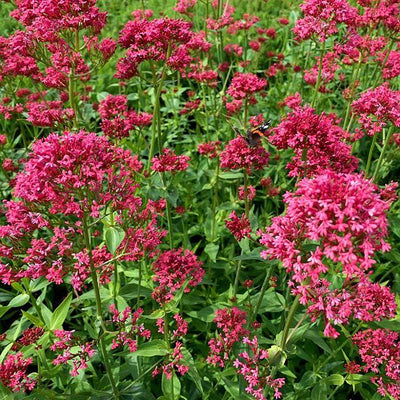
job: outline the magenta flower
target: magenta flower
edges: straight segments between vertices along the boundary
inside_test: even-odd
[[[269,161],[269,155],[262,146],[249,147],[245,140],[240,136],[238,137],[228,142],[224,150],[220,153],[221,165],[221,169],[245,169],[249,174],[253,168],[253,170],[260,170],[265,168]]]
[[[224,220],[226,226],[238,241],[246,237],[249,237],[251,233],[251,228],[249,219],[245,217],[245,214],[243,213],[240,218],[237,216],[235,210],[230,214],[228,219]]]
[[[328,168],[340,172],[353,172],[357,166],[358,161],[355,157],[351,155],[351,146],[343,142],[346,136],[346,132],[338,125],[339,121],[335,115],[331,114],[327,115],[323,113],[320,115],[316,114],[314,109],[307,106],[302,107],[297,105],[297,98],[295,104],[296,108],[284,118],[278,126],[273,129],[273,135],[269,136],[268,140],[279,149],[284,149],[291,148],[295,154],[287,166],[290,171],[288,176],[309,175],[321,172]]]
[[[32,358],[25,359],[22,354],[23,353],[19,352],[14,355],[10,353],[1,365],[0,363],[0,379],[3,385],[7,387],[14,392],[22,391],[23,392],[32,390],[36,386],[36,381],[31,378],[27,376],[27,369],[33,362]]]
[[[189,167],[188,161],[190,160],[190,156],[180,155],[176,155],[173,150],[167,148],[162,150],[162,154],[158,156],[153,157],[151,161],[152,164],[151,169],[157,172],[176,172],[185,170]]]
[[[136,15],[135,19],[127,23],[121,32],[118,44],[127,49],[126,55],[118,61],[116,77],[120,79],[128,79],[138,74],[139,65],[143,62],[149,60],[165,62],[173,69],[182,71],[192,63],[194,59],[192,53],[195,52],[206,52],[210,49],[211,44],[205,41],[203,33],[196,33],[191,30],[191,24],[180,19],[163,18],[151,20],[142,15]]]
[[[231,309],[226,308],[215,311],[215,317],[213,321],[217,324],[217,327],[220,331],[218,337],[211,339],[208,343],[210,350],[209,355],[207,358],[207,362],[213,365],[218,365],[223,368],[231,353],[233,345],[238,342],[249,333],[245,326],[247,322],[247,313],[235,307]]]
[[[153,278],[154,281],[159,283],[159,285],[153,292],[153,298],[154,298],[161,303],[169,302],[172,298],[174,293],[182,287],[187,280],[188,283],[184,291],[186,292],[190,292],[191,288],[197,286],[203,279],[205,272],[203,268],[201,268],[202,262],[198,260],[196,255],[192,251],[181,248],[176,250],[171,250],[163,252],[153,264],[153,270],[155,274]]]
[[[364,372],[372,372],[377,375],[370,380],[378,386],[377,392],[382,396],[391,396],[396,400],[400,400],[400,345],[398,333],[389,330],[379,329],[374,330],[369,329],[356,333],[353,337],[354,344],[358,346],[361,359],[363,364],[360,366]]]
[[[400,127],[400,91],[392,90],[390,89],[388,84],[384,84],[374,89],[370,89],[363,93],[360,98],[352,103],[353,112],[359,117],[359,122],[361,126],[361,130],[356,130],[355,137],[360,139],[364,134],[364,132],[371,136],[381,132],[389,123],[396,127]]]
[[[350,6],[347,0],[305,0],[300,7],[304,14],[304,18],[297,20],[293,30],[298,41],[309,39],[315,35],[321,43],[322,42],[326,41],[327,37],[336,34],[338,31],[338,25],[343,23],[351,26],[355,24],[358,16],[357,8]]]

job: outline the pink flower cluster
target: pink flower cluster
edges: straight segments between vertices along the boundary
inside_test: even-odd
[[[174,293],[187,283],[187,285],[184,291],[189,292],[191,287],[197,286],[203,279],[205,272],[203,268],[201,268],[202,262],[198,260],[196,255],[190,250],[180,248],[163,252],[153,264],[153,270],[155,274],[153,279],[155,282],[159,282],[159,286],[153,290],[153,298],[157,300],[160,303],[166,303],[172,299]]]
[[[127,307],[120,313],[114,304],[109,306],[112,317],[113,323],[118,326],[118,334],[112,341],[111,349],[115,349],[122,346],[127,345],[130,352],[135,352],[137,349],[137,337],[139,336],[149,340],[151,336],[151,332],[147,329],[145,329],[144,324],[137,324],[144,310],[140,308],[133,312],[130,307]]]
[[[151,169],[157,172],[176,172],[186,170],[189,166],[188,162],[191,158],[189,156],[181,155],[177,155],[169,148],[165,148],[167,149],[163,149],[161,154],[152,158],[151,162],[152,164]]]
[[[243,105],[244,100],[250,104],[256,104],[257,100],[255,94],[264,90],[267,85],[267,80],[260,78],[256,75],[251,73],[242,73],[236,72],[226,92],[229,95],[233,98],[233,102],[226,102],[226,106],[229,114],[235,113],[239,112]]]
[[[53,361],[54,365],[66,364],[70,361],[72,361],[73,368],[70,372],[71,376],[77,376],[79,373],[79,369],[85,369],[88,367],[87,363],[89,359],[93,357],[95,353],[91,343],[80,344],[78,339],[73,336],[74,331],[56,330],[55,329],[54,334],[57,339],[54,344],[50,346],[50,350],[54,352],[62,350],[64,352],[57,356]],[[80,350],[76,350],[78,346]]]
[[[346,132],[340,127],[338,118],[334,115],[316,114],[314,109],[307,106],[302,107],[298,106],[292,112],[285,116],[279,125],[273,129],[273,135],[269,136],[268,140],[279,149],[284,149],[291,148],[295,154],[287,166],[290,171],[288,176],[308,176],[322,171],[328,168],[340,172],[352,172],[356,169],[358,162],[355,157],[351,155],[351,146],[343,142],[346,136]]]
[[[247,219],[244,213],[243,213],[240,218],[236,215],[236,211],[234,211],[230,214],[228,219],[224,220],[226,226],[235,237],[239,241],[246,237],[249,237],[251,233],[251,229],[250,222],[248,218]]]
[[[220,151],[220,147],[222,143],[221,141],[212,141],[210,142],[205,142],[199,145],[198,146],[198,150],[199,154],[204,155],[211,159],[218,157]]]
[[[233,345],[239,341],[250,332],[245,328],[247,321],[247,313],[235,307],[231,309],[226,308],[215,311],[215,317],[213,321],[217,324],[217,327],[220,331],[217,338],[212,338],[208,343],[210,350],[209,354],[207,358],[207,362],[213,365],[218,365],[222,368],[224,368],[226,362],[229,358]]]
[[[97,270],[102,284],[110,280],[113,269],[112,256],[105,245],[101,247],[93,243],[92,251],[88,251],[79,238],[83,233],[82,219],[95,224],[95,228],[102,229],[98,221],[101,214],[106,208],[114,213],[114,224],[125,231],[125,236],[117,252],[121,260],[138,261],[145,253],[150,257],[154,256],[165,232],[157,227],[157,217],[164,207],[165,201],[150,201],[144,206],[142,199],[135,194],[138,186],[135,181],[136,174],[142,167],[136,156],[132,156],[130,152],[111,145],[105,137],[100,137],[93,133],[81,131],[76,133],[67,132],[62,135],[53,134],[33,144],[31,154],[25,165],[24,170],[17,174],[14,192],[21,200],[13,200],[4,202],[7,224],[0,227],[0,237],[7,238],[0,248],[2,259],[0,266],[3,283],[9,284],[22,278],[36,279],[43,276],[51,282],[62,283],[66,274],[71,273],[70,283],[77,290],[82,290],[92,268]],[[55,227],[49,222],[55,218],[59,221]]]
[[[150,114],[144,112],[139,114],[128,108],[128,101],[126,95],[108,95],[105,99],[101,100],[98,109],[102,121],[100,125],[104,133],[109,137],[118,139],[129,136],[129,132],[135,128],[135,126],[143,127],[151,124],[153,116]]]
[[[175,70],[182,71],[194,61],[192,52],[207,52],[212,45],[204,40],[204,33],[196,33],[191,30],[191,24],[180,19],[163,18],[151,20],[141,14],[136,13],[135,19],[128,22],[120,33],[119,44],[123,47],[127,49],[126,55],[118,61],[116,77],[120,79],[128,79],[138,74],[138,69],[140,64],[145,61],[150,60],[157,62],[165,62],[171,68]]]
[[[170,337],[170,340],[175,341],[175,345],[174,347],[168,356],[168,361],[170,362],[165,363],[160,367],[156,367],[153,371],[153,377],[157,375],[162,372],[168,378],[166,379],[171,379],[175,369],[182,375],[186,374],[189,370],[189,366],[183,363],[184,361],[184,355],[182,352],[183,345],[181,341],[176,341],[178,339],[185,336],[188,330],[188,324],[179,314],[175,314],[173,317],[177,328],[172,330],[172,336],[170,327],[168,327],[168,333]],[[158,332],[164,335],[166,333],[165,324],[165,319],[159,318],[156,323],[158,327]]]
[[[390,396],[396,400],[400,400],[400,345],[398,333],[392,331],[381,329],[372,330],[368,329],[357,333],[353,337],[354,344],[358,346],[361,359],[363,363],[360,367],[358,364],[352,364],[366,372],[371,371],[378,375],[371,378],[371,381],[378,386],[377,392],[382,396]]]
[[[370,89],[361,95],[359,99],[353,102],[351,106],[355,114],[359,117],[358,121],[361,126],[362,130],[356,129],[355,138],[361,138],[364,134],[364,132],[371,136],[381,132],[389,123],[396,127],[400,127],[400,91],[392,90],[390,89],[388,84],[384,84],[374,89]]]
[[[233,364],[238,371],[244,378],[247,382],[249,386],[244,390],[258,400],[268,400],[264,395],[264,388],[267,386],[274,389],[274,398],[279,400],[282,396],[282,394],[279,390],[285,383],[285,378],[273,378],[270,373],[268,365],[264,365],[265,361],[270,357],[267,351],[259,347],[258,339],[255,335],[252,340],[247,337],[243,338],[243,344],[248,345],[250,350],[250,354],[247,350],[239,354],[239,358],[236,359]],[[242,357],[243,361],[240,360]]]
[[[25,359],[22,353],[20,352],[13,354],[9,354],[2,364],[0,364],[0,379],[3,385],[7,387],[14,392],[22,391],[23,392],[31,390],[35,387],[36,381],[28,376],[27,371],[28,368],[33,362],[32,358]]]
[[[265,168],[269,161],[269,155],[262,146],[250,147],[242,137],[240,136],[228,142],[224,150],[220,153],[221,165],[221,169],[245,169],[249,174],[253,168],[253,170],[260,170]]]
[[[385,214],[394,198],[386,200],[385,191],[380,192],[375,184],[360,175],[352,174],[343,174],[327,170],[311,179],[304,179],[299,182],[295,193],[286,193],[283,198],[287,206],[285,215],[273,218],[272,224],[262,235],[260,242],[267,248],[261,253],[262,257],[281,260],[285,269],[291,274],[291,284],[294,294],[300,294],[300,301],[304,304],[310,303],[309,312],[323,313],[326,319],[335,322],[346,322],[349,316],[369,321],[374,318],[380,319],[393,316],[393,296],[388,289],[371,284],[368,280],[368,275],[375,263],[374,256],[377,251],[389,251],[390,245],[384,240],[388,233],[388,222]],[[324,277],[339,270],[347,279],[341,290],[335,291],[330,288],[330,282]],[[358,301],[357,295],[366,300],[361,305]],[[354,279],[361,282],[346,287]]]
[[[305,0],[300,7],[304,14],[304,18],[297,20],[293,30],[298,41],[309,39],[315,35],[321,42],[326,41],[327,37],[337,33],[338,31],[338,26],[343,23],[350,26],[354,24],[357,18],[358,14],[357,8],[350,6],[347,0]]]

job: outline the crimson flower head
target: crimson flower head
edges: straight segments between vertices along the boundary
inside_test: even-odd
[[[244,212],[239,218],[234,210],[229,216],[229,218],[225,220],[225,225],[235,237],[239,241],[244,238],[250,236],[251,232],[251,228],[249,219],[245,217]]]
[[[386,214],[391,202],[383,199],[377,186],[359,174],[343,174],[329,171],[310,179],[304,179],[299,182],[294,193],[286,193],[283,198],[287,206],[285,215],[273,218],[271,226],[267,228],[260,241],[267,248],[262,253],[262,257],[281,260],[287,271],[293,274],[292,280],[300,283],[306,280],[319,280],[322,274],[326,273],[330,262],[336,263],[347,277],[363,277],[375,265],[374,252],[390,250],[390,245],[384,240],[388,233],[388,222]],[[302,246],[308,242],[314,243],[313,250]]]
[[[188,167],[188,162],[191,158],[189,156],[181,155],[176,155],[173,150],[167,148],[162,150],[162,154],[154,157],[151,161],[152,164],[151,169],[158,172],[165,172],[170,171],[174,172],[186,170]]]
[[[209,142],[206,142],[199,145],[198,146],[198,150],[199,154],[204,155],[212,159],[217,157],[219,153],[221,144],[221,141],[213,141]]]
[[[253,99],[255,93],[263,91],[267,85],[267,81],[265,79],[261,78],[254,74],[250,73],[244,73],[236,72],[227,90],[227,94],[231,95],[235,100],[244,99]]]
[[[140,127],[150,125],[152,120],[152,115],[144,112],[139,114],[128,108],[128,103],[127,96],[123,95],[108,95],[105,99],[101,100],[98,109],[102,121],[100,125],[103,131],[107,136],[115,138],[120,138],[129,136],[129,132],[135,128],[136,125]]]
[[[390,396],[396,400],[400,400],[400,342],[398,333],[387,329],[368,329],[356,333],[353,337],[353,343],[359,348],[359,352],[362,362],[361,367],[364,372],[371,372],[375,374],[370,380],[378,387],[377,392],[382,396]]]
[[[196,255],[190,250],[181,248],[163,252],[153,264],[153,270],[155,274],[154,281],[159,282],[159,286],[153,291],[153,296],[158,302],[163,303],[170,301],[172,298],[174,293],[178,290],[188,281],[187,287],[185,288],[185,292],[190,292],[190,288],[198,285],[203,279],[205,272],[203,268],[201,268],[202,262],[198,260]]]
[[[304,18],[297,20],[293,30],[298,41],[302,41],[315,36],[322,42],[326,41],[327,37],[337,33],[339,24],[343,23],[350,26],[354,24],[358,16],[358,12],[356,8],[351,6],[347,0],[305,0],[300,7],[304,14]]]
[[[9,388],[14,392],[22,391],[23,392],[32,390],[36,385],[36,381],[29,377],[27,373],[27,369],[33,362],[32,358],[24,359],[23,355],[20,351],[16,354],[9,354],[2,364],[0,364],[0,379],[3,385]]]
[[[216,315],[213,321],[217,324],[219,331],[218,337],[211,339],[208,343],[210,350],[209,355],[207,358],[207,362],[213,365],[218,365],[223,368],[231,353],[233,345],[239,341],[250,332],[246,329],[246,325],[248,316],[246,312],[236,307],[231,309],[226,308],[215,311],[215,316]]]
[[[242,137],[238,135],[238,137],[228,142],[224,150],[220,154],[221,164],[221,168],[229,170],[230,169],[245,169],[249,174],[253,168],[253,170],[261,170],[269,163],[269,155],[262,146],[250,147]]]
[[[120,79],[128,79],[138,74],[138,69],[140,64],[147,60],[159,61],[167,64],[171,69],[182,71],[192,63],[194,59],[192,52],[207,52],[212,45],[204,40],[204,33],[196,33],[191,30],[191,24],[180,19],[165,18],[150,20],[147,16],[140,14],[135,14],[135,19],[128,22],[120,33],[119,44],[123,47],[127,49],[126,55],[118,61],[116,77]]]
[[[340,172],[353,172],[357,166],[357,159],[351,155],[351,147],[343,141],[346,137],[346,133],[339,125],[339,121],[335,115],[331,114],[316,114],[314,109],[307,106],[300,107],[297,100],[294,103],[295,109],[285,117],[277,127],[273,129],[273,135],[268,137],[268,140],[279,149],[284,149],[291,148],[294,152],[294,156],[287,166],[290,171],[288,176],[308,175],[315,174],[328,168]]]
[[[386,83],[374,89],[370,89],[363,93],[360,98],[352,103],[353,112],[359,117],[359,122],[361,126],[361,130],[356,130],[355,138],[361,138],[364,134],[364,132],[371,136],[381,132],[389,123],[396,127],[400,127],[400,91],[390,89],[388,84]]]

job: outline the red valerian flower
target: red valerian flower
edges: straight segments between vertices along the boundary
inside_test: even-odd
[[[206,142],[198,145],[198,150],[199,154],[204,155],[210,158],[211,159],[218,157],[220,149],[221,143],[221,141],[212,141],[210,142]]]
[[[189,156],[181,155],[176,155],[173,150],[167,148],[162,150],[162,154],[158,156],[153,157],[151,161],[152,165],[151,164],[151,169],[158,172],[165,172],[169,171],[174,172],[182,171],[187,169],[189,165],[188,162],[191,158]]]
[[[360,98],[352,103],[352,107],[354,112],[359,118],[358,122],[360,123],[362,130],[356,129],[355,138],[361,138],[364,134],[364,132],[371,136],[381,132],[388,124],[392,124],[396,127],[400,127],[400,91],[392,90],[390,89],[388,84],[386,83],[376,88],[368,90],[361,95]]]
[[[244,238],[250,236],[251,232],[251,228],[249,219],[245,217],[245,214],[243,213],[240,218],[237,216],[235,210],[230,214],[228,219],[224,220],[226,226],[235,237],[239,241]]]
[[[273,378],[270,370],[266,361],[269,357],[268,351],[265,350],[259,347],[258,338],[255,336],[252,340],[247,337],[243,338],[243,344],[249,346],[250,352],[246,351],[239,354],[239,358],[234,361],[234,366],[247,382],[249,386],[244,390],[258,400],[268,400],[264,395],[264,388],[267,386],[274,389],[274,398],[279,400],[282,396],[282,393],[278,390],[285,384],[285,378]]]
[[[286,167],[290,170],[289,176],[310,175],[320,172],[328,168],[340,172],[352,172],[356,169],[358,162],[356,158],[351,155],[351,146],[343,142],[347,135],[345,131],[339,126],[339,121],[336,115],[330,114],[316,114],[314,109],[307,106],[302,107],[298,106],[298,98],[294,103],[295,109],[284,118],[279,125],[272,130],[273,134],[268,137],[268,140],[279,149],[285,149],[290,148],[294,151],[295,155]]]
[[[54,344],[50,346],[50,350],[54,352],[62,350],[62,354],[58,355],[53,361],[53,365],[67,364],[71,359],[73,367],[69,374],[74,377],[78,375],[80,369],[86,369],[88,360],[94,356],[95,352],[93,348],[93,344],[89,342],[82,343],[80,340],[73,335],[74,331],[54,330],[54,334],[57,339]]]
[[[32,358],[25,359],[22,353],[18,351],[15,355],[11,354],[8,355],[2,364],[0,364],[0,379],[3,385],[15,392],[23,391],[23,392],[32,390],[36,385],[36,381],[31,378],[27,375],[27,369],[33,362]]]
[[[159,61],[164,62],[173,69],[182,71],[193,62],[192,52],[207,52],[212,45],[204,40],[204,33],[196,33],[191,30],[191,24],[180,19],[163,18],[151,20],[142,15],[136,15],[135,19],[127,23],[121,32],[119,40],[119,44],[128,49],[125,56],[118,60],[116,77],[120,79],[128,79],[138,74],[138,68],[141,63],[147,60]]]
[[[370,380],[378,386],[377,392],[382,396],[391,396],[396,400],[400,400],[400,343],[398,333],[389,330],[381,329],[372,330],[368,329],[357,333],[353,337],[353,343],[358,346],[361,359],[363,363],[359,366],[358,371],[361,369],[365,372],[371,371],[377,375]]]
[[[357,9],[349,4],[347,0],[305,0],[300,6],[304,14],[304,18],[297,20],[293,30],[298,41],[309,39],[314,35],[322,42],[326,41],[327,37],[337,33],[338,31],[338,25],[342,23],[350,25],[354,25],[357,19],[358,13]]]
[[[253,170],[261,170],[269,163],[269,155],[262,146],[251,147],[246,143],[245,139],[238,135],[238,137],[228,142],[224,150],[220,153],[221,165],[221,169],[240,169],[244,168],[249,174],[253,168]]]
[[[174,293],[178,290],[188,281],[187,287],[185,288],[185,292],[189,292],[191,287],[197,286],[203,279],[205,272],[203,268],[201,268],[202,262],[198,260],[196,255],[190,250],[180,248],[163,252],[153,264],[153,270],[155,274],[153,278],[154,282],[159,282],[159,286],[153,291],[153,298],[154,298],[161,303],[169,302],[172,298]]]
[[[392,200],[385,197],[372,182],[361,175],[351,174],[341,174],[331,171],[326,172],[311,179],[303,179],[298,183],[296,192],[284,194],[284,200],[287,205],[286,214],[272,219],[272,224],[262,235],[260,242],[267,248],[261,253],[261,257],[281,260],[285,269],[291,274],[291,285],[293,294],[299,294],[301,304],[311,303],[308,311],[316,316],[322,312],[328,322],[346,323],[350,317],[368,321],[391,317],[396,307],[390,290],[368,281],[368,276],[375,263],[374,256],[377,251],[389,251],[390,245],[384,240],[388,233],[388,224],[386,213]],[[342,289],[331,290],[327,273],[333,269],[346,277]],[[328,323],[326,334],[334,337],[338,335],[332,326]]]
[[[222,369],[225,365],[225,363],[229,358],[233,345],[241,340],[245,336],[250,332],[246,328],[247,318],[248,316],[246,312],[241,310],[234,306],[231,310],[227,308],[218,310],[215,313],[215,317],[213,321],[217,324],[217,327],[220,331],[217,338],[211,339],[208,343],[210,350],[209,356],[207,358],[207,362],[213,365],[219,365]]]

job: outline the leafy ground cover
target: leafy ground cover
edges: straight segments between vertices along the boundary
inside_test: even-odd
[[[3,22],[0,40],[0,188],[2,195],[0,230],[0,399],[133,399],[137,400],[220,399],[400,399],[399,295],[400,271],[398,178],[400,161],[399,2],[395,0],[306,0],[302,3],[283,1],[184,0],[176,1],[19,0],[0,3]]]

